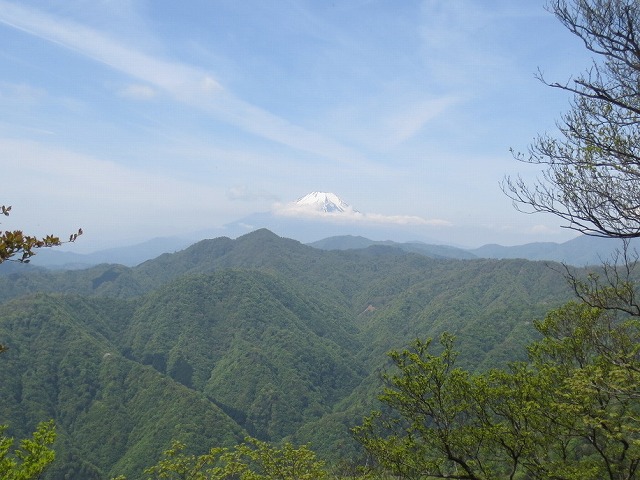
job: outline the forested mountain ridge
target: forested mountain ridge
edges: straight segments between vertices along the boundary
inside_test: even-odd
[[[340,236],[329,237],[318,241],[309,243],[308,245],[325,250],[350,250],[361,249],[376,245],[387,246],[397,248],[403,251],[417,253],[433,258],[470,259],[479,257],[466,250],[452,246],[436,244],[429,244],[421,242],[374,241],[361,236],[344,235]]]
[[[434,259],[379,245],[357,251],[321,251],[263,230],[232,240],[225,238],[202,241],[180,252],[161,256],[133,268],[107,264],[81,271],[49,272],[31,268],[0,276],[0,291],[4,296],[0,309],[0,338],[9,348],[2,359],[0,394],[3,398],[0,423],[9,423],[18,437],[31,430],[38,421],[54,418],[59,428],[58,457],[48,478],[104,478],[124,472],[134,478],[144,465],[154,463],[172,438],[183,439],[198,452],[214,444],[232,444],[247,433],[273,441],[290,438],[300,442],[310,441],[323,457],[334,460],[355,450],[347,430],[375,403],[380,371],[386,363],[385,352],[419,338],[432,337],[447,329],[459,337],[461,364],[481,369],[521,357],[533,333],[530,322],[571,296],[561,275],[543,263],[518,260],[456,260]]]
[[[200,443],[214,440],[218,442],[238,441],[243,435],[243,430],[206,397],[171,380],[150,367],[123,357],[118,344],[119,333],[130,320],[133,310],[124,302],[93,298],[39,294],[0,305],[0,334],[10,348],[4,355],[0,378],[2,397],[2,422],[10,422],[11,431],[21,436],[44,418],[55,418],[58,432],[57,450],[59,459],[48,473],[49,478],[104,478],[110,468],[130,473],[139,472],[146,464],[148,455],[158,456],[172,438],[186,438]]]
[[[548,242],[539,242],[509,246],[489,244],[474,248],[436,244],[414,241],[372,240],[363,236],[345,235],[337,235],[305,244],[323,250],[356,250],[365,249],[374,245],[391,247],[406,252],[416,253],[432,258],[468,259],[487,258],[503,259],[516,258],[567,263],[574,266],[599,265],[602,259],[609,259],[623,245],[613,240],[582,235],[562,243]],[[79,254],[54,250],[42,250],[31,262],[33,266],[56,270],[74,270],[85,269],[104,263],[114,263],[132,267],[169,252],[175,252],[185,249],[196,242],[192,240],[173,238],[156,238],[139,244],[99,251],[89,254]],[[639,245],[632,241],[630,246],[637,251]]]

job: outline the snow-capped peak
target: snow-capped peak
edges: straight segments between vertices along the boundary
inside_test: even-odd
[[[302,197],[296,201],[296,205],[302,207],[326,213],[341,213],[352,212],[357,213],[357,210],[354,209],[335,194],[327,192],[314,192]]]

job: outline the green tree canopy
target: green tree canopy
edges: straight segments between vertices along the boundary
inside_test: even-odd
[[[525,478],[529,479],[622,480],[638,478],[640,462],[640,325],[636,320],[617,318],[614,313],[581,304],[571,303],[550,313],[537,327],[544,338],[530,346],[530,361],[513,365],[507,370],[496,370],[475,374],[457,367],[453,338],[444,333],[438,345],[417,340],[407,349],[389,354],[396,369],[385,377],[386,388],[380,398],[385,408],[374,413],[354,430],[355,435],[386,471],[405,479],[446,478],[481,480]]]
[[[49,446],[55,441],[55,430],[53,420],[39,424],[31,439],[22,439],[18,448],[13,449],[14,439],[5,435],[6,426],[0,426],[0,478],[7,480],[30,480],[39,478],[42,473],[54,459],[54,452]]]
[[[25,235],[21,230],[7,231],[0,230],[0,263],[10,260],[17,256],[17,261],[25,263],[28,263],[30,258],[35,255],[35,250],[39,248],[58,246],[63,243],[58,236],[48,235],[41,238],[30,235]],[[12,206],[0,205],[0,215],[9,216]],[[77,233],[70,235],[68,242],[73,242],[84,232],[80,228]],[[0,353],[6,351],[6,347],[0,343]]]
[[[322,462],[316,459],[315,455],[307,446],[295,447],[287,442],[281,447],[276,447],[248,436],[244,442],[232,448],[214,447],[208,453],[197,456],[183,453],[185,445],[179,442],[174,442],[171,448],[165,451],[162,458],[157,464],[146,469],[144,473],[146,478],[153,479],[214,480],[321,480],[329,478]],[[126,480],[121,476],[113,480]]]
[[[5,435],[7,425],[0,425],[0,477],[7,480],[29,480],[39,478],[41,474],[54,459],[55,453],[49,446],[55,441],[55,427],[53,421],[40,423],[32,437],[33,438],[21,440],[19,448],[13,450],[14,439]],[[58,237],[51,235],[41,238],[25,234],[20,230],[0,231],[0,263],[10,260],[17,256],[17,261],[27,263],[38,248],[57,246],[63,243]],[[11,210],[11,206],[0,205],[0,214],[8,216]],[[74,242],[83,232],[80,228],[77,233],[70,235],[68,242]],[[5,351],[6,347],[0,343],[0,353]]]

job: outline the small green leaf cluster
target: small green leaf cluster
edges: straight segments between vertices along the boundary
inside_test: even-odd
[[[5,435],[7,426],[0,426],[0,478],[7,480],[28,480],[40,478],[41,474],[54,459],[55,453],[49,446],[54,442],[56,434],[53,420],[39,424],[32,437],[21,440],[19,448],[12,450],[14,439]]]
[[[10,259],[17,255],[19,262],[28,263],[30,258],[35,255],[34,249],[57,246],[63,243],[58,236],[50,235],[40,238],[34,236],[26,235],[19,229],[14,231],[0,231],[0,263]],[[7,216],[10,214],[11,206],[0,205],[0,214]],[[68,242],[74,242],[78,236],[82,235],[82,229],[79,229],[77,233],[70,235]]]
[[[163,453],[163,458],[155,465],[146,469],[144,473],[148,479],[218,480],[320,480],[328,478],[323,464],[307,446],[295,447],[287,442],[280,448],[247,436],[244,442],[232,448],[215,447],[203,455],[189,455],[184,453],[185,445],[174,441],[171,447]],[[126,480],[122,475],[113,480]]]

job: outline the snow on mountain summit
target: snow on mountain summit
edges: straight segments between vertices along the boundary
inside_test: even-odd
[[[387,225],[402,226],[435,225],[442,226],[450,224],[442,220],[434,220],[428,221],[418,216],[400,215],[388,215],[372,213],[362,213],[345,202],[335,193],[315,191],[304,196],[293,202],[275,204],[270,213],[275,218],[281,219],[285,217],[305,222],[317,222],[325,226],[328,224],[353,226],[355,224],[372,226],[372,228],[383,227]]]
[[[360,213],[339,197],[333,193],[327,192],[312,192],[300,198],[295,202],[296,206],[315,211],[327,213]]]

